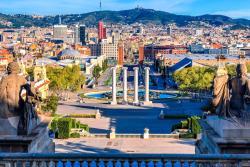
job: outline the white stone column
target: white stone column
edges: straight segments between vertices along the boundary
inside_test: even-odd
[[[134,69],[134,104],[137,104],[135,105],[139,104],[138,91],[138,72],[139,68],[137,67],[132,68]]]
[[[113,67],[112,70],[112,100],[111,105],[116,105],[117,104],[117,100],[116,96],[117,92],[116,87],[116,67]]]
[[[127,72],[128,68],[127,67],[123,67],[123,103],[126,104],[127,104],[128,100],[127,97],[127,93],[128,89],[127,86],[128,88],[127,83]]]
[[[145,90],[144,101],[144,105],[148,105],[153,103],[150,101],[149,100],[149,74],[150,68],[149,67],[145,67]]]

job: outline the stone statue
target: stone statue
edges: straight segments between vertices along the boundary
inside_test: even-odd
[[[222,68],[219,68],[217,72],[216,76],[214,80],[214,88],[213,92],[214,92],[212,103],[213,105],[216,109],[216,114],[217,114],[222,117],[233,118],[240,118],[244,117],[245,113],[249,111],[248,109],[250,98],[249,99],[250,89],[250,82],[248,78],[247,77],[247,68],[245,64],[238,64],[236,68],[237,75],[231,79],[229,77],[226,70]]]
[[[5,77],[3,77],[0,83],[0,119],[4,121],[6,121],[6,127],[9,122],[10,126],[10,129],[12,129],[12,133],[10,134],[14,134],[16,128],[16,134],[21,135],[27,135],[32,128],[31,126],[36,126],[33,124],[36,124],[37,120],[37,116],[34,107],[33,100],[34,94],[32,93],[30,85],[27,82],[24,76],[20,76],[18,75],[20,71],[18,63],[14,62],[13,62],[8,65],[7,69],[8,75]]]
[[[229,87],[228,83],[229,77],[226,70],[222,68],[219,68],[217,71],[216,76],[214,80],[213,91],[213,97],[212,104],[216,109],[216,114],[218,114],[220,116],[226,116],[229,112],[230,106],[229,99],[230,101]]]

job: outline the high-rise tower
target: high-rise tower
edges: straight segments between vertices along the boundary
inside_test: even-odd
[[[99,21],[98,26],[98,37],[100,41],[103,39],[103,33],[104,35],[103,31],[104,25],[102,21]]]
[[[82,45],[86,45],[86,29],[85,25],[80,25],[79,28],[79,33],[80,41]]]

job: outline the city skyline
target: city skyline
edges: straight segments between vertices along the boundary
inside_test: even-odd
[[[194,16],[198,15],[209,14],[219,14],[228,16],[234,18],[243,18],[250,19],[250,0],[222,0],[220,1],[212,0],[208,2],[205,0],[177,0],[173,1],[167,0],[157,0],[157,4],[154,0],[126,0],[102,0],[102,10],[122,10],[134,8],[137,6],[158,10],[164,11],[177,14],[190,15]],[[90,1],[82,0],[74,0],[73,2],[69,0],[53,0],[55,1],[45,0],[41,1],[25,0],[21,1],[17,0],[1,0],[0,5],[1,13],[12,14],[30,14],[45,15],[68,14],[80,14],[99,10],[99,6],[100,0],[94,0]]]

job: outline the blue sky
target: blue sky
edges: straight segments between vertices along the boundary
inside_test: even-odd
[[[178,14],[198,15],[207,14],[221,14],[229,16],[235,18],[245,18],[250,19],[250,0],[102,0],[103,10],[115,10],[130,9],[135,8],[138,4],[144,8],[148,8],[165,11]],[[27,14],[33,14],[52,15],[59,14],[82,13],[99,10],[99,0],[0,0],[0,12],[14,14],[18,13]]]

